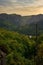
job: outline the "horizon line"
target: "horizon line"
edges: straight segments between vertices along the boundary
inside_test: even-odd
[[[34,14],[30,15],[32,14],[28,15],[23,15],[15,13],[0,13],[1,14],[13,15],[17,15],[24,16],[33,16],[37,15],[35,16],[39,15],[43,15],[43,14]]]

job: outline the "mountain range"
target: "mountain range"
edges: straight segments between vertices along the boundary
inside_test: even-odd
[[[36,23],[37,25],[37,30],[38,34],[42,34],[43,32],[43,14],[35,15],[27,16],[23,16],[15,14],[11,14],[1,13],[0,16],[0,28],[4,28],[8,30],[15,31],[19,32],[20,33],[31,35],[37,34],[36,33]]]

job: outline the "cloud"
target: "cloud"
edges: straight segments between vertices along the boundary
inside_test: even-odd
[[[43,5],[43,0],[0,0],[0,5],[6,6],[4,5],[9,6],[14,5],[12,6],[18,5],[22,6],[26,6],[30,5],[28,6],[37,5]]]
[[[0,6],[7,6],[11,4],[10,0],[0,0]]]
[[[33,3],[40,6],[41,4],[43,7],[43,0],[35,0],[35,3]]]
[[[39,6],[41,7],[37,6],[39,7],[26,7],[22,8],[21,6],[21,8],[17,7],[11,8],[13,7],[6,7],[8,8],[2,7],[0,9],[0,13],[3,13],[1,12],[5,13],[12,14],[10,13],[16,14],[14,13],[19,14],[24,16],[25,15],[34,15],[39,14],[43,14],[43,7]]]
[[[39,14],[43,13],[43,0],[0,0],[0,13],[10,13],[8,14],[13,13],[24,15],[28,15]]]

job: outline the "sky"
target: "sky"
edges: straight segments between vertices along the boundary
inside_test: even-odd
[[[23,16],[32,15],[43,14],[43,0],[0,0],[0,13],[4,13],[13,14],[19,14]]]

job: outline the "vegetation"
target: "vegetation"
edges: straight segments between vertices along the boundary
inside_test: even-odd
[[[43,34],[39,36],[38,37],[37,42],[36,44],[35,37],[34,35],[31,39],[30,39],[28,35],[24,35],[16,32],[13,32],[2,29],[0,29],[0,48],[2,45],[3,49],[5,48],[7,50],[6,55],[6,59],[7,65],[43,65]]]
[[[35,26],[36,22],[38,26],[38,33],[42,34],[43,32],[43,14],[39,15],[27,16],[23,16],[15,14],[9,14],[4,13],[0,14],[0,28],[3,28],[9,30],[18,32],[23,34],[30,35],[28,34],[33,35],[35,35],[36,30],[35,32],[36,28],[36,24]]]

